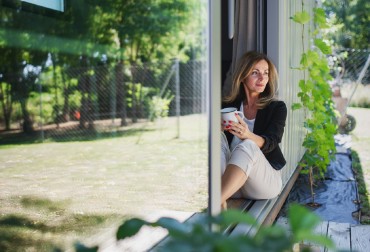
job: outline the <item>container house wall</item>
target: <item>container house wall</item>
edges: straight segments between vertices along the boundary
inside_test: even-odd
[[[293,103],[299,102],[298,95],[299,90],[298,81],[303,78],[303,72],[299,70],[295,70],[299,65],[302,52],[308,48],[309,44],[308,34],[309,26],[312,26],[312,22],[304,27],[304,35],[305,40],[302,43],[302,25],[297,24],[290,19],[296,12],[302,11],[302,1],[288,0],[277,1],[273,0],[267,0],[267,53],[276,65],[279,73],[279,99],[284,100],[288,108],[288,113],[285,131],[281,146],[287,161],[287,165],[282,171],[283,182],[285,185],[295,170],[305,151],[302,145],[304,137],[305,131],[303,127],[303,122],[305,118],[305,113],[303,109],[293,111],[291,107]],[[311,14],[316,1],[304,1],[303,9]]]

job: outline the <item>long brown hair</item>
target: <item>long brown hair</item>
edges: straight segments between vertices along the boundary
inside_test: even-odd
[[[223,102],[229,103],[238,100],[246,101],[248,103],[247,99],[242,82],[244,79],[250,75],[254,68],[254,67],[259,61],[264,60],[268,63],[269,71],[268,75],[269,79],[265,89],[259,96],[257,104],[257,108],[263,108],[268,105],[271,101],[275,99],[276,91],[277,93],[278,83],[277,85],[278,75],[275,66],[269,58],[265,54],[253,51],[251,51],[244,54],[238,61],[235,70],[233,74],[233,81],[231,90],[230,94],[224,97]]]

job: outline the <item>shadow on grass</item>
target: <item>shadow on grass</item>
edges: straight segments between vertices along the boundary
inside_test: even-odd
[[[61,217],[59,223],[47,223],[44,221],[36,220],[21,214],[10,214],[0,218],[0,228],[7,227],[35,230],[45,233],[49,232],[56,233],[74,232],[79,233],[83,233],[93,227],[95,227],[105,223],[108,220],[113,218],[118,220],[118,216],[114,215],[100,215],[78,214],[71,214],[65,215]]]
[[[9,251],[13,252],[34,251],[42,252],[51,251],[62,251],[55,248],[62,247],[62,244],[52,240],[48,239],[44,239],[40,240],[37,236],[21,229],[17,228],[13,228],[0,226],[0,251],[6,252]]]
[[[0,219],[0,251],[60,251],[55,248],[63,248],[65,245],[65,240],[69,233],[74,235],[78,234],[85,235],[91,233],[98,228],[114,222],[121,221],[125,218],[116,214],[81,214],[69,213],[61,207],[65,205],[65,201],[52,201],[48,199],[27,197],[20,199],[21,206],[28,209],[23,213],[3,215]],[[34,212],[30,214],[31,213],[33,208]]]
[[[3,145],[33,144],[38,143],[43,143],[43,137],[45,141],[52,142],[62,142],[85,141],[91,141],[112,138],[120,137],[137,136],[145,132],[156,131],[153,129],[146,129],[140,128],[109,131],[101,131],[94,129],[90,129],[68,128],[69,129],[57,130],[45,130],[43,134],[39,131],[36,131],[30,134],[26,134],[21,132],[0,132],[0,144]]]
[[[113,218],[118,219],[118,217],[101,215],[86,215],[78,214],[66,215],[58,225],[54,223],[47,223],[44,221],[37,220],[21,215],[10,214],[5,216],[0,219],[0,251],[61,251],[65,244],[64,240],[67,233],[80,234],[86,234],[93,231],[96,228],[104,224]]]
[[[32,220],[22,215],[9,214],[11,215],[7,215],[0,219],[0,227],[19,227],[29,229],[33,229],[43,231],[47,231],[48,229],[47,225],[41,222]]]
[[[55,212],[59,213],[64,211],[67,203],[66,201],[54,201],[47,199],[30,196],[25,196],[21,198],[20,202],[23,207],[28,208],[34,208],[46,210],[50,212]]]
[[[352,150],[351,154],[352,160],[352,167],[356,176],[357,185],[358,187],[358,191],[361,207],[361,224],[370,224],[370,211],[369,194],[367,190],[366,183],[364,177],[363,171],[358,153],[356,151]]]

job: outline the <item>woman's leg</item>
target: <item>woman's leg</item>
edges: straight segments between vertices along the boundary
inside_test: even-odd
[[[252,140],[245,140],[238,145],[232,153],[225,172],[222,177],[221,202],[223,203],[240,189],[240,191],[244,197],[255,199],[262,199],[273,198],[280,192],[281,186],[281,180],[280,173],[271,167],[271,166],[257,145]]]
[[[226,200],[230,198],[235,193],[246,183],[248,177],[247,176],[243,170],[239,167],[233,164],[229,164],[226,169],[225,172],[222,177],[221,184],[221,202],[222,204],[226,204]]]
[[[239,191],[243,197],[251,199],[269,199],[274,198],[280,194],[282,187],[282,181],[280,172],[274,169],[271,166],[267,165],[265,166],[261,166],[257,169],[253,169],[249,175],[247,183],[242,186]]]
[[[260,149],[252,142],[247,140],[242,142],[235,150],[232,156],[236,155],[236,157],[242,157],[250,162],[250,166],[241,166],[244,170],[248,177],[248,181],[243,185],[241,187],[239,191],[243,197],[251,199],[268,199],[276,197],[280,192],[282,187],[282,183],[281,176],[280,172],[274,169],[270,164]],[[238,159],[231,158],[230,163],[238,163]],[[247,153],[253,153],[252,156]]]
[[[245,140],[236,146],[236,148],[231,152],[225,172],[223,174],[221,181],[221,203],[223,204],[243,186],[246,182],[248,178],[249,170],[253,167],[254,161],[254,152],[257,150],[252,146],[255,145],[258,151],[259,149],[255,143],[250,140]]]

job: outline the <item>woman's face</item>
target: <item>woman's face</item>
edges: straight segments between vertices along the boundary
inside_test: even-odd
[[[244,87],[247,88],[248,91],[250,95],[255,94],[259,94],[263,92],[269,80],[269,68],[268,64],[266,60],[262,60],[258,62],[257,62],[253,68],[252,71],[249,76],[247,76],[243,83],[244,83]]]

